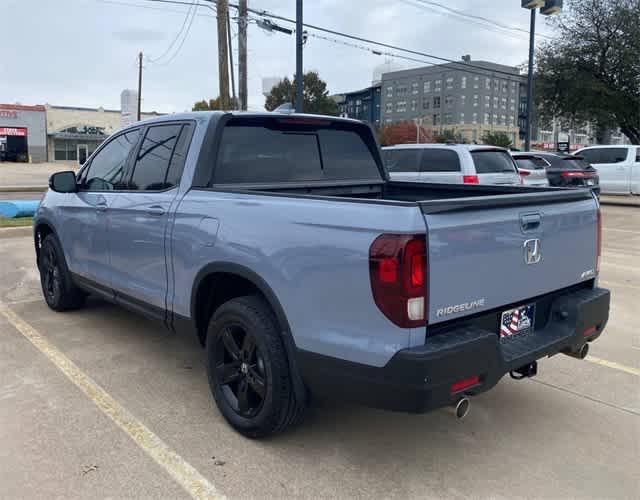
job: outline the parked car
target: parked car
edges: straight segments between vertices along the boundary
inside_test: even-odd
[[[605,194],[640,194],[640,146],[614,145],[612,146],[594,146],[577,150],[576,154],[582,157],[598,171],[601,192]]]
[[[597,170],[590,165],[580,156],[560,153],[542,152],[534,152],[533,154],[547,162],[546,172],[549,183],[552,186],[572,188],[581,188],[586,187],[590,188],[598,195],[600,191],[599,179]]]
[[[550,186],[546,172],[546,168],[549,164],[542,158],[528,153],[519,153],[513,152],[512,156],[516,163],[518,171],[524,185],[535,186]]]
[[[509,154],[508,150],[491,146],[450,144],[405,144],[382,148],[384,161],[391,180],[400,180],[432,183],[520,185],[521,181],[514,163]]]
[[[442,185],[389,181],[371,128],[355,120],[294,114],[205,112],[170,115],[137,123],[111,135],[90,157],[76,176],[72,171],[55,173],[34,218],[35,250],[44,299],[55,312],[79,308],[90,293],[156,319],[172,331],[192,334],[205,348],[209,384],[217,406],[230,425],[249,437],[261,437],[287,428],[300,420],[310,395],[333,396],[376,407],[419,413],[452,404],[460,417],[467,412],[470,397],[490,389],[508,372],[516,378],[534,376],[537,360],[560,352],[583,359],[590,343],[601,334],[608,318],[609,292],[597,286],[601,238],[598,202],[590,191],[510,186]],[[479,165],[509,165],[502,151],[481,148]]]

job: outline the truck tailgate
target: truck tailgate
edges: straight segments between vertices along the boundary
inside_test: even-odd
[[[421,203],[428,232],[428,249],[429,323],[432,324],[519,302],[525,304],[531,298],[595,278],[597,253],[597,202],[591,197],[570,195],[564,200],[561,193],[555,192],[519,199],[517,195],[507,195],[494,204],[481,198],[452,200],[448,208],[445,200]]]

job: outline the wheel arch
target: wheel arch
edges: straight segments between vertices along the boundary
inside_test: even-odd
[[[33,234],[35,251],[36,251],[36,259],[39,259],[40,253],[40,248],[44,238],[50,234],[53,234],[60,243],[60,240],[53,224],[46,219],[40,218],[35,221],[34,226]]]

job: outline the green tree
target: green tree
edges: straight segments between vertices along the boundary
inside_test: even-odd
[[[204,99],[195,103],[192,108],[193,111],[202,111],[221,110],[220,101],[220,97],[216,97],[215,99],[209,99],[208,101]],[[231,98],[232,109],[239,109],[239,106],[237,98]]]
[[[329,96],[326,83],[319,76],[317,72],[311,71],[304,74],[303,79],[303,96],[304,100],[303,107],[304,112],[307,113],[337,116],[339,112],[337,105]],[[295,103],[295,91],[296,84],[295,77],[292,79],[285,77],[281,82],[273,87],[266,98],[265,108],[270,111],[285,103]]]
[[[440,132],[433,135],[433,139],[435,143],[450,143],[463,144],[467,142],[463,135],[453,129],[445,129]]]
[[[535,87],[538,112],[544,121],[558,116],[578,123],[589,121],[594,123],[599,130],[618,127],[633,144],[640,144],[640,22],[640,0],[569,0],[564,13],[551,21],[557,32],[557,37],[543,45],[538,52]]]
[[[500,147],[506,148],[510,149],[513,145],[511,138],[507,134],[503,132],[493,132],[485,131],[482,137],[482,142],[485,144]]]

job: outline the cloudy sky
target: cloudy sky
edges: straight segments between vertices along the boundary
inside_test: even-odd
[[[136,0],[0,0],[0,12],[3,48],[0,58],[0,102],[118,108],[121,89],[137,87],[136,57],[139,51],[144,51],[143,109],[170,112],[189,110],[195,100],[218,96],[216,19],[208,7],[198,7],[192,22],[186,15],[190,6]],[[305,22],[453,59],[469,53],[474,60],[487,60],[512,65],[522,64],[527,58],[528,36],[525,32],[502,30],[478,20],[463,18],[424,0],[305,0]],[[414,67],[422,64],[387,57],[310,36],[304,51],[304,68],[318,71],[333,93],[358,89],[370,84],[374,68],[388,60],[396,67]],[[263,109],[262,77],[291,75],[295,70],[295,37],[279,33],[267,33],[254,23],[248,27],[249,109]],[[439,0],[440,4],[476,16],[482,16],[506,26],[528,29],[529,16],[517,0]],[[248,0],[249,7],[267,11],[291,18],[295,18],[295,0]],[[542,35],[552,33],[539,16],[538,30]]]

